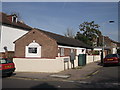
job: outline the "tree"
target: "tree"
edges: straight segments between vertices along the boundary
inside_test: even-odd
[[[92,44],[89,40],[89,38],[88,38],[79,32],[78,31],[75,37],[75,39],[77,39],[84,42],[85,43],[91,46]]]
[[[94,23],[94,21],[91,22],[85,22],[79,25],[79,29],[80,29],[80,31],[79,34],[78,33],[76,34],[76,39],[77,37],[80,37],[80,34],[82,34],[82,37],[87,39],[85,41],[83,40],[83,42],[84,42],[88,44],[89,43],[89,45],[92,45],[92,47],[95,41],[97,43],[97,38],[99,38],[99,36],[101,36],[103,34],[99,31],[99,28],[100,26],[97,24]],[[78,35],[79,35],[79,36]]]
[[[67,30],[64,34],[64,36],[68,37],[73,38],[75,37],[75,33],[74,33],[73,29],[69,28],[67,28]]]

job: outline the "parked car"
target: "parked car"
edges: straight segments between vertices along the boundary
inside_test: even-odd
[[[120,66],[120,54],[109,54],[107,55],[106,55],[103,61],[103,65],[106,66],[110,64],[119,64]]]
[[[15,70],[15,65],[12,61],[5,58],[0,58],[0,73],[2,76],[7,75],[7,76],[11,76]]]

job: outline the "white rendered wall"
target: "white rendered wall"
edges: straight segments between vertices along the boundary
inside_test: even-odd
[[[73,68],[73,65],[70,61],[70,57],[68,56],[64,57],[56,57],[56,59],[41,59],[43,58],[39,59],[35,59],[21,58],[14,58],[13,60],[15,64],[16,70],[16,71],[21,72],[45,72],[54,73],[58,72],[72,68]],[[74,62],[74,67],[77,67],[78,65],[78,59],[76,56],[76,60]],[[66,62],[64,62],[65,57],[66,58],[68,58],[68,61]]]
[[[111,49],[114,51],[111,53],[116,54],[117,53],[117,49],[115,48]]]
[[[86,58],[86,64],[91,63],[96,61],[100,61],[101,59],[100,55],[87,55]]]
[[[27,31],[20,29],[10,27],[4,26],[2,26],[1,29],[1,41],[0,45],[1,43],[0,48],[0,52],[5,52],[4,47],[7,46],[8,51],[14,51],[15,44],[14,46],[13,42],[28,32],[29,31]]]
[[[23,72],[49,72],[51,73],[54,72],[52,73],[62,71],[64,70],[64,62],[62,58],[52,59],[34,59],[20,58],[14,58],[13,60],[15,64],[16,68],[16,71]]]
[[[77,55],[82,54],[86,54],[86,49],[84,48],[80,48],[78,49],[77,50]],[[82,50],[83,50],[83,51],[82,52]]]

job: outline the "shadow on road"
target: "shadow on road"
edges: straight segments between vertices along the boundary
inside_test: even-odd
[[[36,88],[54,88],[52,89],[57,90],[57,88],[52,85],[50,85],[47,83],[43,83],[41,84],[40,84],[36,86],[31,87],[31,89],[29,90],[34,90]]]
[[[9,76],[6,74],[2,75],[2,79],[3,78],[11,77],[16,75],[16,73],[13,73],[13,74]]]

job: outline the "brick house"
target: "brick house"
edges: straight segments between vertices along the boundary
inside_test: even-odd
[[[105,51],[104,56],[108,54],[113,54],[117,53],[117,49],[120,48],[120,43],[111,39],[107,36],[104,36],[104,53]],[[100,38],[99,36],[97,43],[99,44],[94,48],[97,49],[102,50],[103,48],[103,36],[102,36]]]
[[[78,40],[53,33],[45,31],[38,29],[33,29],[18,39],[14,42],[15,44],[15,56],[14,61],[17,67],[16,71],[41,72],[58,72],[67,69],[75,67],[79,66],[78,65],[78,55],[80,54],[84,54],[86,53],[86,49],[91,49],[91,47]]]
[[[83,52],[85,53],[86,48],[90,48],[91,47],[87,45],[82,42],[75,39],[70,38],[60,35],[45,31],[38,29],[34,29],[30,31],[29,32],[18,39],[14,42],[15,44],[15,57],[19,57],[24,58],[29,57],[27,58],[31,57],[48,58],[55,58],[59,56],[69,56],[71,52],[73,52],[77,55],[79,54],[77,53]]]
[[[18,19],[17,15],[13,14],[14,15],[8,15],[2,12],[0,12],[0,30],[1,28],[0,33],[0,57],[7,57],[11,55],[12,53],[13,55],[11,56],[14,56],[14,47],[15,49],[14,45],[15,46],[13,42],[17,39],[21,37],[21,36],[25,34],[32,29],[31,27],[27,25],[22,21],[18,20]]]

